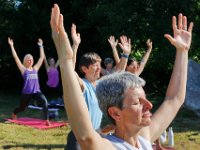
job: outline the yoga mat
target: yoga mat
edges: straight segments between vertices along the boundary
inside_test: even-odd
[[[59,127],[67,125],[66,123],[62,122],[60,122],[50,121],[51,125],[49,126],[46,125],[46,120],[44,120],[33,118],[19,118],[17,119],[6,119],[7,121],[18,124],[27,126],[39,129],[47,129]]]

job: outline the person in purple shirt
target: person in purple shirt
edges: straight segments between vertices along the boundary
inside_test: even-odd
[[[55,59],[53,57],[49,57],[47,60],[45,53],[44,54],[44,62],[45,68],[47,72],[48,79],[46,83],[46,94],[48,93],[49,98],[55,98],[62,97],[59,81],[59,73],[58,69],[59,63],[58,59],[56,62]]]
[[[38,71],[40,68],[43,62],[44,58],[44,54],[43,43],[42,39],[38,39],[38,44],[40,51],[40,57],[35,65],[33,67],[34,61],[33,57],[31,54],[27,54],[24,56],[23,63],[20,60],[15,50],[13,41],[9,36],[8,38],[8,42],[10,46],[12,54],[14,58],[18,68],[20,71],[24,80],[24,82],[22,92],[22,96],[20,104],[13,112],[12,117],[13,119],[17,119],[17,113],[24,111],[27,106],[32,99],[36,100],[40,106],[41,105],[43,108],[44,118],[46,121],[46,125],[50,125],[49,119],[48,106],[47,100],[43,94],[42,93],[40,89],[39,81],[38,76]]]

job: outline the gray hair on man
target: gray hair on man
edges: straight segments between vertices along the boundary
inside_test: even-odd
[[[115,106],[121,109],[123,108],[123,101],[125,97],[124,96],[125,91],[130,88],[137,88],[142,87],[145,85],[145,81],[141,78],[131,73],[127,72],[116,72],[109,75],[104,76],[100,79],[99,80],[96,89],[96,94],[99,104],[100,109],[101,109],[105,116],[110,118],[114,124],[114,120],[109,116],[108,112],[108,108],[112,106]]]

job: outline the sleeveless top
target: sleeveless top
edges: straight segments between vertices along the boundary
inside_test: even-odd
[[[83,81],[84,85],[84,89],[83,94],[84,95],[87,106],[89,113],[92,124],[94,128],[95,129],[99,129],[101,124],[102,117],[102,113],[99,107],[98,101],[95,92],[96,94],[96,89],[88,80],[84,78]]]
[[[47,73],[48,77],[47,85],[50,87],[53,87],[54,88],[58,86],[59,80],[59,73],[57,68],[53,68],[51,67]]]
[[[140,136],[138,137],[139,147],[139,148],[134,147],[127,142],[115,136],[111,135],[106,135],[108,136],[103,137],[109,140],[113,145],[116,149],[117,150],[153,150],[151,143],[142,137]]]
[[[40,89],[39,81],[38,77],[38,73],[37,71],[33,69],[34,70],[28,70],[26,69],[22,76],[24,80],[24,82],[22,92],[24,94],[31,94],[41,92]]]

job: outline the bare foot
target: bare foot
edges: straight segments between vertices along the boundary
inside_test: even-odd
[[[13,113],[12,115],[12,119],[15,120],[17,119],[17,115]]]
[[[49,120],[46,120],[46,124],[47,126],[51,126],[51,124]]]

